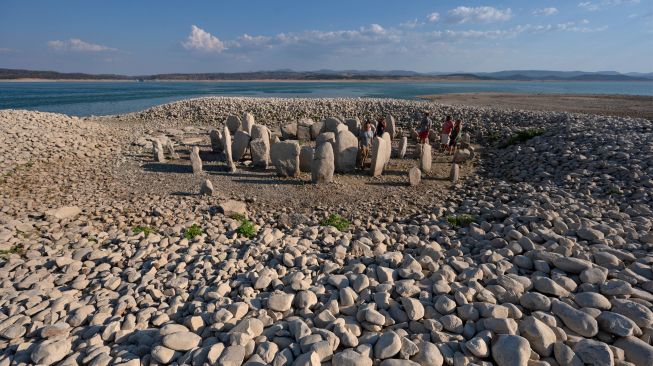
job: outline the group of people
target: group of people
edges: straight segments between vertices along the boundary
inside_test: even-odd
[[[450,154],[454,154],[459,138],[460,140],[462,134],[463,122],[459,119],[454,121],[452,117],[448,115],[442,124],[440,133],[441,151]],[[429,112],[424,110],[423,115],[418,131],[418,135],[420,143],[426,143],[429,138],[429,134],[433,123],[429,116]]]
[[[357,160],[357,168],[364,169],[365,163],[369,157],[372,141],[375,136],[382,136],[386,129],[386,122],[384,117],[377,118],[376,125],[368,118],[363,125],[358,136],[359,142],[359,152]],[[448,154],[454,154],[458,141],[462,134],[463,122],[459,119],[454,121],[451,116],[446,116],[445,120],[442,124],[440,133],[441,151]],[[419,142],[422,144],[428,142],[433,123],[430,117],[428,111],[424,111],[422,119],[417,130]]]

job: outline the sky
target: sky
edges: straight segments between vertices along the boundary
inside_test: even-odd
[[[136,75],[161,73],[236,72],[287,69],[305,71],[325,69],[340,70],[409,70],[421,72],[481,72],[526,69],[638,72],[653,72],[653,0],[507,0],[503,1],[381,0],[249,0],[189,1],[82,0],[0,0],[0,67],[67,72],[105,73]]]

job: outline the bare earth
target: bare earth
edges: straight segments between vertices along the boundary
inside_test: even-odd
[[[653,119],[653,97],[649,96],[573,94],[528,94],[506,93],[461,93],[457,94],[428,95],[421,98],[448,105],[461,105],[499,108],[504,109],[515,109],[545,111],[559,111],[616,116],[622,116]]]

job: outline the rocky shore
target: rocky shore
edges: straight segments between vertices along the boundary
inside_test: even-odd
[[[207,98],[167,104],[129,115],[80,119],[56,114],[9,110],[0,111],[0,365],[161,365],[165,364],[274,365],[652,365],[653,353],[653,124],[646,119],[441,105],[429,102],[376,99],[297,99]],[[448,114],[463,120],[479,153],[461,168],[461,180],[449,183],[451,158],[432,148],[433,169],[415,186],[409,185],[408,171],[417,164],[413,140],[404,159],[393,157],[380,178],[361,173],[335,174],[333,184],[314,185],[308,172],[293,178],[277,178],[273,166],[265,169],[238,161],[235,174],[212,150],[209,132],[223,127],[227,116],[249,114],[276,135],[286,123],[304,118],[395,116],[398,128],[409,136],[424,109],[438,118]],[[159,135],[170,140],[180,158],[153,163],[151,140]],[[190,159],[193,145],[203,164],[203,175],[194,174]],[[201,181],[212,181],[214,195],[198,195]]]

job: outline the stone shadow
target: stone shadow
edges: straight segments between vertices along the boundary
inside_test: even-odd
[[[163,173],[192,173],[192,166],[190,165],[179,164],[159,163],[150,163],[142,165],[142,168],[146,171],[150,172]]]

